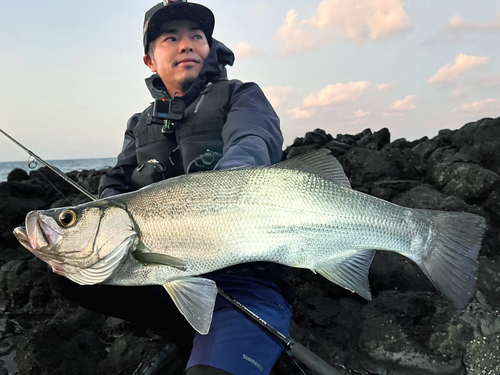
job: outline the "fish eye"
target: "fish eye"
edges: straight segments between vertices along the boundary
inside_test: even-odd
[[[75,223],[77,219],[77,215],[75,211],[71,210],[64,210],[59,216],[59,225],[65,228],[67,228],[71,226]]]

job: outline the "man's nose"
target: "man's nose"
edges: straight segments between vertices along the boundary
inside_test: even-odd
[[[185,52],[192,51],[193,49],[192,44],[189,38],[185,37],[184,36],[181,40],[179,45],[180,49],[181,52]]]

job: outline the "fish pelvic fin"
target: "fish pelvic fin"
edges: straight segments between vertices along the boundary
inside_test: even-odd
[[[206,335],[209,331],[212,319],[213,312],[217,295],[217,287],[215,282],[209,279],[198,277],[188,277],[175,280],[165,284],[163,286],[169,294],[177,307],[194,329],[201,334]]]
[[[477,259],[486,227],[485,218],[474,214],[436,211],[428,210],[415,210],[431,217],[436,227],[436,235],[428,255],[416,261],[426,275],[440,292],[458,309],[464,309],[474,294],[478,271],[478,263]]]
[[[315,267],[317,272],[330,281],[346,289],[356,293],[368,300],[372,300],[368,278],[369,269],[372,261],[375,254],[375,250],[356,250],[355,254],[341,260],[327,261],[319,264]]]
[[[326,179],[336,183],[344,187],[351,189],[351,184],[345,173],[343,168],[339,161],[331,154],[331,151],[325,148],[321,148],[279,163],[272,165],[271,168],[279,168],[296,169],[301,170],[318,175]]]

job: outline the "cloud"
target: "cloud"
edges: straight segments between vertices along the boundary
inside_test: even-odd
[[[404,9],[404,3],[400,0],[323,0],[319,5],[315,15],[308,19],[297,21],[297,12],[293,9],[289,11],[284,23],[279,29],[274,38],[276,41],[284,43],[284,47],[280,50],[282,55],[287,56],[300,53],[306,50],[316,48],[319,43],[329,43],[333,41],[336,35],[341,35],[348,40],[358,45],[367,39],[376,42],[384,38],[400,34],[408,30],[410,23],[409,18]]]
[[[239,41],[234,49],[234,53],[237,58],[241,59],[254,56],[259,56],[265,54],[260,50],[243,41]]]
[[[391,112],[407,112],[415,110],[417,107],[415,103],[416,99],[416,95],[407,95],[403,100],[399,100],[391,104]]]
[[[367,81],[360,81],[356,82],[350,82],[347,84],[343,84],[339,83],[334,85],[329,85],[319,91],[317,94],[311,93],[304,99],[303,104],[304,107],[316,107],[327,106],[332,104],[336,104],[355,101],[361,97],[368,89],[372,85]]]
[[[314,117],[317,111],[320,107],[325,107],[350,102],[354,102],[364,95],[371,86],[370,82],[366,81],[360,81],[356,82],[350,82],[347,84],[343,84],[339,83],[335,85],[331,84],[323,88],[316,93],[312,92],[304,99],[301,105],[286,112],[295,120],[302,119],[308,119]],[[362,117],[365,112],[358,110],[359,117]]]
[[[451,82],[457,80],[462,75],[468,71],[476,65],[486,64],[490,60],[486,57],[470,56],[460,53],[455,60],[455,64],[447,64],[440,68],[434,75],[429,78],[429,84],[435,84],[445,82]]]
[[[308,109],[303,109],[300,107],[296,107],[286,112],[290,115],[290,119],[296,120],[309,119],[313,117],[316,113],[317,109],[316,108]]]
[[[364,111],[361,109],[359,109],[359,110],[355,112],[355,116],[358,118],[363,118],[367,116],[370,112],[371,111]]]
[[[472,22],[464,20],[461,15],[455,15],[451,17],[447,24],[445,28],[447,32],[455,33],[464,31],[487,32],[495,32],[500,31],[500,12],[493,21],[489,22]]]
[[[399,0],[357,0],[353,1],[337,0],[323,0],[318,7],[317,14],[311,18],[313,25],[323,30],[339,32],[347,39],[359,45],[365,39],[367,33],[370,40],[377,41],[382,38],[399,34],[407,30],[409,26],[409,18],[404,9],[404,4]]]
[[[459,87],[455,89],[450,95],[451,98],[458,98],[464,95],[471,90],[471,87]]]
[[[487,74],[489,75],[484,75],[478,76],[474,82],[476,84],[480,86],[489,87],[491,87],[500,86],[500,74],[498,75],[491,75]]]
[[[394,84],[377,84],[376,87],[377,90],[382,92],[387,91],[396,87],[396,85]]]
[[[467,103],[464,104],[460,107],[454,109],[453,112],[459,111],[466,112],[471,112],[475,113],[488,111],[490,110],[497,109],[499,105],[500,101],[500,99],[496,98],[489,98],[485,100],[477,102]]]
[[[280,27],[277,33],[274,37],[274,40],[284,42],[285,45],[280,50],[281,55],[286,56],[293,55],[299,52],[316,48],[318,43],[312,33],[307,29],[308,21],[297,22],[297,12],[292,8],[287,15],[284,23]]]
[[[270,87],[262,88],[267,98],[274,108],[277,108],[288,100],[288,97],[293,93],[298,91],[288,86],[284,87]]]

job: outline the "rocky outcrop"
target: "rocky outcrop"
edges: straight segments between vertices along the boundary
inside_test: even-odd
[[[435,137],[410,142],[404,139],[391,140],[387,128],[374,132],[368,129],[357,135],[330,135],[317,129],[296,140],[285,150],[284,158],[290,158],[320,147],[329,148],[343,165],[354,189],[400,205],[415,208],[471,212],[485,217],[488,227],[480,254],[477,292],[465,310],[457,311],[436,292],[432,284],[413,262],[397,254],[378,252],[369,271],[373,300],[367,301],[306,270],[289,269],[288,280],[295,289],[293,336],[344,374],[435,374],[472,375],[500,373],[500,318],[497,312],[500,308],[500,119],[486,119],[464,125],[457,131],[443,130]],[[139,363],[163,346],[166,339],[141,326],[89,312],[67,301],[50,288],[47,281],[45,264],[18,245],[11,232],[30,210],[71,204],[81,203],[87,199],[47,169],[28,175],[13,170],[7,182],[0,183],[0,347],[0,374],[114,374],[132,374]],[[102,171],[81,171],[68,175],[94,194]],[[276,375],[301,373],[287,356],[283,355],[272,372]]]

